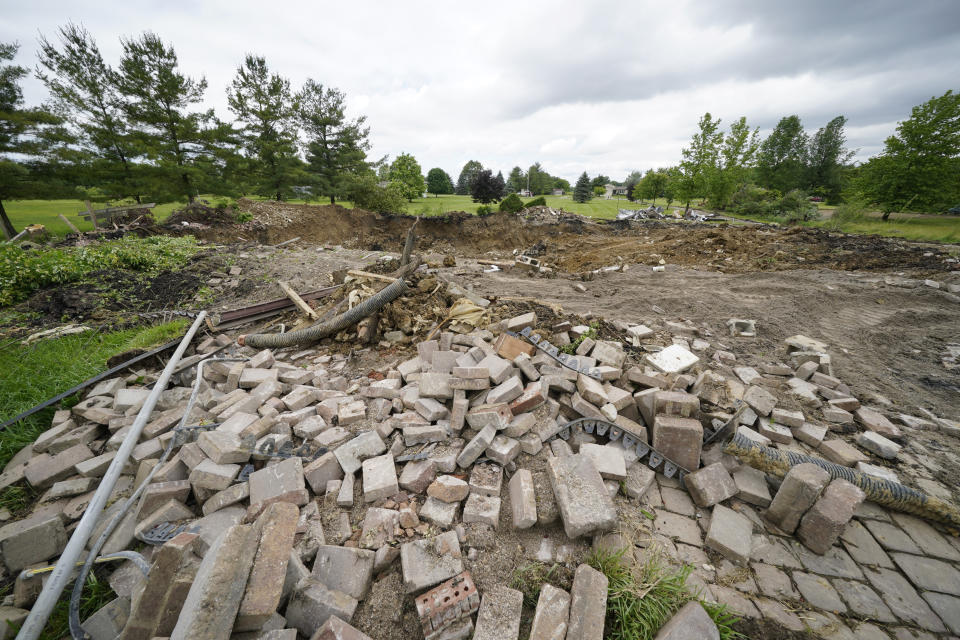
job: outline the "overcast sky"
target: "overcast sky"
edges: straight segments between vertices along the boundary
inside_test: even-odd
[[[859,149],[858,160],[874,155],[912,107],[949,89],[960,90],[960,3],[955,0],[773,0],[584,2],[554,1],[417,2],[155,1],[38,1],[5,4],[0,14],[0,41],[18,40],[22,46],[17,63],[35,67],[38,34],[53,38],[57,27],[72,20],[92,31],[109,63],[117,63],[121,38],[150,29],[174,44],[184,71],[208,79],[207,102],[227,119],[225,90],[246,52],[265,56],[270,66],[299,86],[307,77],[345,90],[352,113],[368,115],[374,157],[412,152],[425,171],[439,165],[456,178],[465,161],[475,159],[496,171],[540,161],[547,171],[573,180],[584,170],[622,180],[630,170],[675,164],[705,110],[723,119],[724,126],[743,115],[765,134],[782,116],[797,113],[811,133],[837,115],[847,115],[849,147]],[[36,104],[46,97],[42,85],[32,77],[25,85],[26,100]]]

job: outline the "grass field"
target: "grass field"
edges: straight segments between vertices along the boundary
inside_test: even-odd
[[[874,234],[917,241],[960,243],[960,217],[908,214],[893,214],[888,222],[882,221],[878,213],[869,215],[861,220],[838,224],[827,219],[832,212],[831,207],[817,203],[825,219],[806,223],[805,226],[829,228],[850,233]],[[64,236],[69,230],[56,214],[62,213],[82,230],[92,230],[92,224],[75,215],[85,207],[80,200],[22,200],[3,202],[14,227],[21,229],[25,224],[42,223],[53,235]],[[594,199],[585,203],[575,203],[570,196],[545,196],[548,206],[599,219],[615,219],[619,208],[632,209],[648,207],[650,202],[630,202],[625,199]],[[433,216],[452,211],[475,213],[479,205],[471,200],[470,196],[443,195],[438,197],[418,198],[407,205],[407,214]],[[184,203],[164,203],[154,209],[155,218],[162,222],[174,210],[182,207]],[[200,196],[212,204],[225,199],[217,196]],[[666,207],[666,200],[658,199],[656,204]],[[754,218],[763,223],[777,220]],[[347,201],[337,203],[348,207],[352,204]],[[314,204],[325,204],[327,201],[313,201]],[[290,200],[294,203],[304,203],[304,200]]]

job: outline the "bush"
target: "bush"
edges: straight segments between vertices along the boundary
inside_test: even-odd
[[[516,193],[511,193],[499,203],[499,211],[511,213],[515,213],[524,208],[523,202]]]
[[[0,307],[19,302],[41,288],[79,281],[92,272],[107,269],[123,269],[142,272],[152,275],[180,266],[199,250],[194,238],[190,236],[177,238],[165,236],[155,236],[141,239],[128,236],[121,239],[90,246],[59,249],[42,249],[26,251],[15,245],[0,245]]]
[[[813,203],[811,203],[804,192],[795,189],[785,194],[778,204],[780,215],[784,216],[787,222],[795,222],[819,219],[819,212],[817,206]]]
[[[490,205],[481,205],[477,207],[477,215],[482,217],[488,215],[492,214],[494,210]]]
[[[542,195],[531,200],[525,204],[525,208],[529,208],[539,206],[546,206],[546,200]]]
[[[355,177],[347,190],[347,199],[351,201],[355,207],[379,213],[401,213],[406,210],[407,202],[403,189],[399,184],[392,182],[385,187],[379,186],[377,179],[373,174]]]

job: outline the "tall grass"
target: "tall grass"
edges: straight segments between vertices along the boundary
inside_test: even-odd
[[[106,369],[106,362],[112,356],[133,349],[146,349],[170,341],[183,333],[187,321],[179,319],[171,323],[110,333],[89,332],[40,341],[28,346],[15,342],[0,346],[0,421],[4,421],[66,390]],[[39,434],[48,429],[55,409],[49,408],[12,425],[0,434],[0,467],[4,466],[17,451],[34,441]],[[64,403],[71,407],[79,398]]]

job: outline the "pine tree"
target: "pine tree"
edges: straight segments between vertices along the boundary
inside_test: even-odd
[[[81,26],[70,23],[58,30],[59,48],[41,35],[40,42],[40,67],[37,74],[51,94],[53,108],[64,120],[70,133],[73,151],[88,170],[88,184],[95,185],[117,198],[132,196],[138,203],[144,186],[138,179],[136,163],[138,152],[122,109],[122,100],[117,87],[117,73],[104,62],[98,46],[92,35]]]
[[[581,203],[589,201],[593,197],[591,181],[587,173],[583,172],[575,184],[573,192],[573,200],[576,202]]]
[[[228,106],[242,126],[241,137],[248,155],[254,162],[257,192],[280,200],[302,176],[302,168],[297,153],[297,136],[294,105],[289,80],[270,72],[264,57],[247,55],[244,64],[240,66],[228,92]]]
[[[344,193],[351,176],[369,170],[369,164],[366,160],[366,152],[371,147],[368,141],[369,127],[364,127],[366,117],[362,116],[354,120],[347,119],[345,113],[345,94],[334,88],[326,88],[309,78],[295,100],[298,121],[306,136],[306,157],[311,180],[318,194],[329,198],[331,204],[335,204],[337,196]]]
[[[483,170],[482,164],[478,161],[471,160],[466,163],[462,169],[457,182],[455,192],[458,195],[470,195],[472,192],[473,182],[478,173]]]
[[[506,189],[508,193],[516,193],[526,188],[526,175],[519,166],[515,166],[511,171],[506,181]]]
[[[147,174],[155,194],[183,196],[192,202],[198,191],[198,184],[208,178],[200,166],[212,159],[211,141],[222,130],[215,121],[212,109],[204,112],[194,111],[193,106],[201,102],[207,86],[205,78],[195,80],[179,72],[177,56],[172,46],[166,46],[157,35],[147,32],[136,38],[122,41],[123,53],[116,82],[123,101],[123,109],[139,152],[153,162]]]

